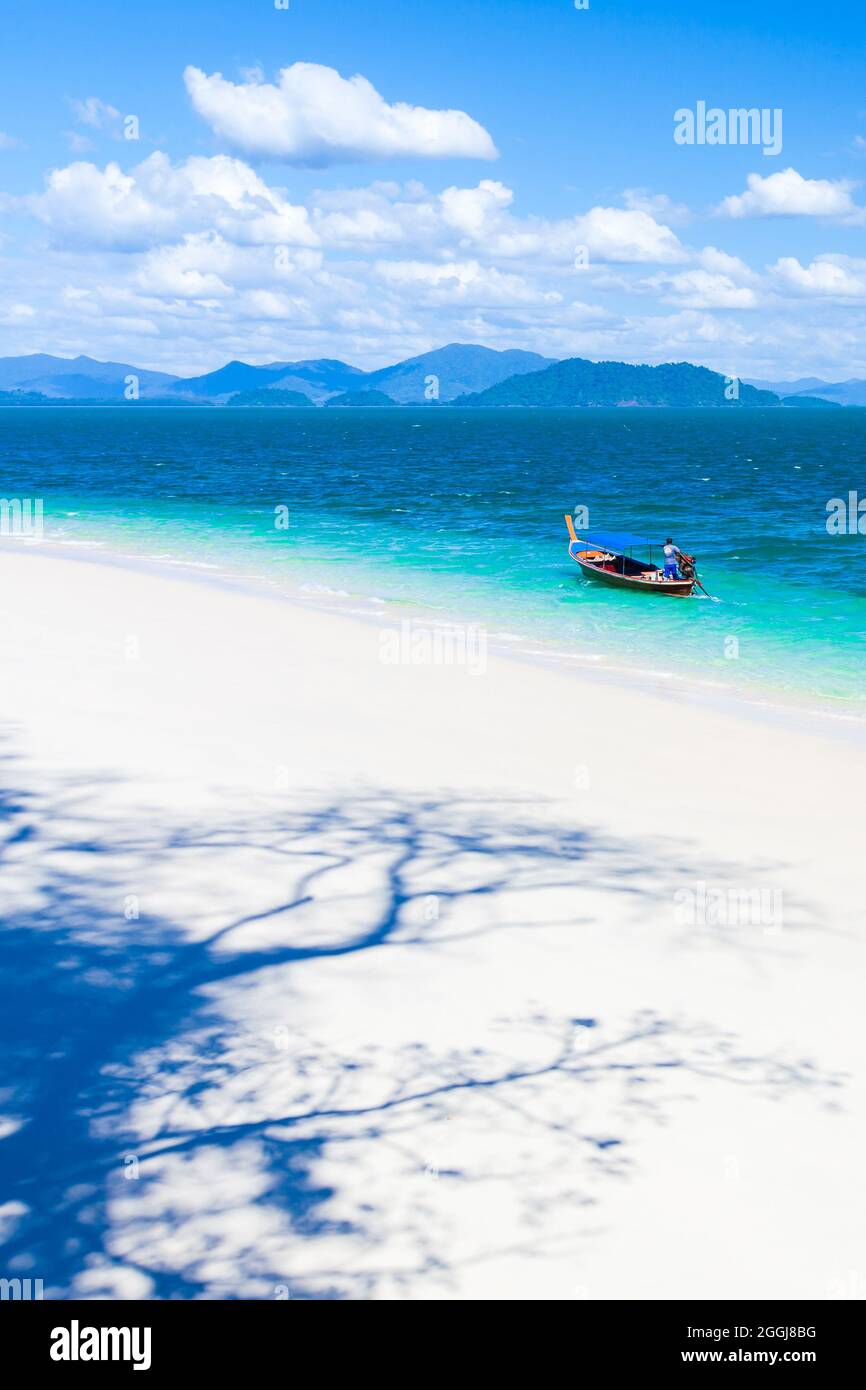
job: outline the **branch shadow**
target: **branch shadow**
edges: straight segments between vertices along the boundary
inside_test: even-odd
[[[41,794],[9,786],[0,795],[0,863],[10,904],[0,932],[0,1044],[5,1062],[0,1107],[0,1261],[7,1276],[43,1278],[48,1297],[173,1298],[409,1298],[432,1286],[447,1296],[461,1265],[504,1256],[540,1260],[595,1231],[608,1185],[628,1180],[645,1125],[664,1123],[703,1084],[751,1087],[772,1098],[807,1089],[823,1101],[841,1083],[807,1061],[751,1055],[730,1035],[703,1023],[640,1011],[628,1019],[561,1017],[546,1007],[496,1019],[476,1045],[447,1045],[419,1019],[416,1035],[355,1032],[309,1033],[304,1020],[310,994],[334,988],[335,1006],[392,962],[423,958],[422,974],[445,954],[517,931],[580,926],[572,906],[582,893],[614,894],[639,917],[683,872],[681,846],[625,844],[538,817],[529,803],[450,796],[413,798],[382,790],[336,797],[295,792],[290,809],[272,803],[242,814],[217,813],[198,825],[109,817],[99,809],[110,788],[96,784]],[[555,1214],[565,1208],[586,1218],[565,1235]]]

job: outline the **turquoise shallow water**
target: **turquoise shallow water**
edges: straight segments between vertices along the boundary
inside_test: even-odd
[[[827,500],[866,490],[866,411],[467,411],[433,407],[426,409],[291,412],[121,409],[0,410],[0,496],[43,498],[46,540],[98,544],[122,553],[192,562],[308,595],[346,594],[423,607],[487,624],[496,633],[645,671],[678,673],[730,687],[825,701],[840,712],[866,712],[866,536],[827,534]],[[583,579],[568,556],[563,512],[585,506],[595,527],[673,536],[680,546],[697,554],[705,586],[720,602],[625,595]],[[288,529],[274,526],[278,507],[288,508]]]

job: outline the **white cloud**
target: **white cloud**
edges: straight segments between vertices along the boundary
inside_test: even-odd
[[[530,261],[499,271],[481,261],[475,277],[470,260],[404,259],[404,267],[379,274],[379,263],[365,255],[339,260],[307,247],[291,250],[289,266],[275,271],[273,247],[220,243],[216,237],[194,234],[180,244],[133,256],[66,252],[57,261],[41,256],[39,275],[27,279],[30,314],[4,318],[21,299],[21,275],[0,286],[0,353],[50,350],[71,357],[78,352],[191,374],[218,366],[233,357],[260,362],[306,357],[336,356],[363,366],[379,366],[451,341],[477,341],[492,347],[525,347],[550,355],[653,362],[689,359],[729,374],[775,378],[814,374],[831,379],[866,374],[866,311],[850,306],[842,322],[830,296],[789,290],[787,298],[768,296],[766,313],[698,308],[693,300],[660,285],[653,308],[639,312],[618,287],[600,306],[574,300],[574,290],[595,292],[599,279],[566,270],[556,278]],[[674,313],[664,306],[666,297],[678,306]],[[544,298],[553,289],[563,298]],[[210,276],[230,290],[224,294]]]
[[[31,305],[24,303],[14,303],[3,309],[0,309],[0,321],[9,324],[14,325],[34,319],[37,311]]]
[[[205,298],[222,297],[234,293],[233,289],[226,281],[232,274],[234,257],[232,247],[215,233],[198,233],[187,236],[181,243],[155,248],[144,256],[135,277],[135,284],[146,293],[185,298]]]
[[[623,191],[622,197],[627,209],[645,212],[668,223],[680,224],[688,222],[692,215],[687,205],[675,203],[667,194],[652,194],[647,188],[630,188]]]
[[[375,273],[390,286],[413,291],[416,301],[426,304],[469,303],[476,305],[559,305],[564,297],[556,290],[544,290],[532,285],[522,276],[482,265],[476,260],[462,262],[432,263],[413,261],[380,261],[374,267]]]
[[[68,130],[63,132],[64,138],[73,154],[85,154],[94,148],[94,142],[89,138],[74,130]]]
[[[514,258],[535,257],[560,265],[573,265],[578,247],[587,247],[591,260],[619,263],[671,262],[684,259],[685,253],[674,233],[645,212],[595,206],[585,214],[568,219],[516,218],[509,211],[513,198],[512,190],[497,181],[484,180],[475,188],[448,188],[440,195],[441,215],[446,225],[461,234],[463,244],[484,247],[489,255]]]
[[[491,226],[495,226],[498,215],[513,202],[513,191],[500,182],[492,180],[483,180],[474,188],[450,187],[443,192],[440,199],[443,218],[447,225],[473,239],[477,239],[487,234]]]
[[[665,299],[691,309],[750,309],[757,306],[759,299],[756,291],[762,278],[740,259],[711,246],[706,246],[696,255],[697,265],[678,272],[657,274],[640,282],[640,288],[659,294]]]
[[[111,105],[96,97],[90,97],[82,101],[75,99],[70,100],[70,105],[78,122],[98,130],[113,129],[120,120],[120,112]]]
[[[709,271],[725,275],[739,283],[757,284],[760,278],[748,265],[739,258],[722,251],[712,246],[706,246],[699,254],[698,258],[702,267]]]
[[[14,137],[3,131],[0,131],[0,150],[5,149],[13,149],[19,147],[19,141]]]
[[[584,216],[575,219],[576,241],[588,246],[591,256],[596,256],[605,261],[627,263],[655,262],[659,263],[679,261],[685,259],[685,253],[677,238],[670,228],[659,223],[646,211],[596,207]]]
[[[142,256],[133,281],[135,287],[148,295],[189,299],[222,299],[247,290],[256,290],[267,284],[281,290],[292,283],[319,272],[323,265],[322,253],[313,249],[263,246],[240,246],[229,242],[215,232],[189,234],[180,243],[155,247]]]
[[[209,230],[236,244],[326,247],[332,250],[375,252],[409,246],[415,256],[434,253],[447,260],[474,257],[490,261],[532,262],[535,270],[573,269],[577,246],[587,245],[594,263],[638,264],[683,262],[688,256],[673,232],[644,212],[598,207],[575,217],[551,220],[534,216],[518,217],[512,212],[513,190],[492,179],[467,188],[452,186],[435,195],[419,184],[376,183],[366,188],[313,192],[308,207],[290,204],[282,191],[269,185],[245,162],[229,156],[194,156],[174,166],[164,153],[156,152],[126,173],[113,161],[103,168],[82,160],[50,173],[45,192],[18,201],[49,227],[56,245],[140,251]]]
[[[755,291],[750,287],[736,284],[730,276],[714,273],[703,268],[694,268],[669,276],[654,277],[645,283],[653,289],[663,291],[680,303],[694,309],[723,308],[753,308],[757,302]]]
[[[238,85],[216,73],[209,75],[191,65],[185,69],[184,80],[194,108],[216,134],[247,155],[318,167],[340,162],[360,162],[412,157],[431,158],[460,157],[494,159],[498,153],[488,132],[462,110],[432,110],[403,103],[388,104],[367,79],[360,75],[345,79],[333,67],[299,62],[281,70],[276,83],[263,82],[259,73],[251,73]]]
[[[842,255],[826,255],[817,257],[808,266],[803,266],[795,257],[782,257],[770,268],[770,272],[784,288],[799,294],[826,297],[845,300],[866,300],[866,260],[852,258]]]
[[[367,188],[320,191],[314,194],[310,211],[314,229],[322,241],[333,247],[359,248],[366,247],[380,248],[405,242],[416,248],[433,246],[441,233],[441,220],[435,196],[428,194],[422,186],[376,183]]]
[[[722,215],[735,218],[767,216],[790,216],[847,217],[859,212],[851,197],[851,190],[855,185],[847,180],[804,179],[793,167],[763,178],[757,174],[750,174],[747,179],[747,192],[726,197],[717,210]]]
[[[306,209],[289,204],[278,190],[272,189],[243,162],[224,155],[208,158],[195,155],[175,167],[164,153],[155,152],[126,175],[115,161],[101,169],[91,163],[77,162],[49,173],[46,191],[23,201],[38,218],[52,229],[58,243],[136,251],[189,232],[211,228],[230,240],[256,244],[316,244]]]

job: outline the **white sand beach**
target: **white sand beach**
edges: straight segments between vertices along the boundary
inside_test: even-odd
[[[3,1014],[21,1069],[1,1083],[0,1124],[8,1135],[0,1203],[8,1270],[44,1278],[47,1296],[439,1299],[846,1298],[866,1296],[863,1217],[864,1121],[863,735],[841,723],[780,717],[612,683],[490,655],[482,665],[389,663],[377,624],[187,578],[10,545],[0,551],[3,652]]]

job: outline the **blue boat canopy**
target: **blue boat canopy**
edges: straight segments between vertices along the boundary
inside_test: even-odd
[[[585,541],[592,545],[621,554],[635,549],[660,548],[664,542],[625,532],[593,530],[589,531],[580,530],[581,541]]]

